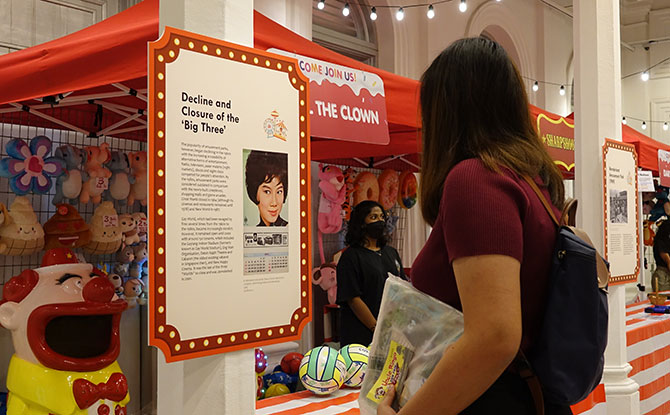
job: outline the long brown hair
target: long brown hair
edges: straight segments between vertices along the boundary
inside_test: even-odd
[[[450,170],[459,162],[471,158],[479,158],[491,171],[499,171],[502,165],[520,174],[535,177],[539,175],[548,188],[554,205],[561,210],[564,200],[564,189],[561,175],[540,139],[530,116],[528,100],[520,74],[502,47],[493,41],[483,38],[468,38],[455,41],[437,57],[422,76],[420,94],[423,133],[422,174],[420,189],[420,200],[423,217],[432,226],[437,217],[445,179]]]

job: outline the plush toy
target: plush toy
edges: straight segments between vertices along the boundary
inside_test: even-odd
[[[129,307],[132,308],[138,304],[142,305],[142,302],[140,296],[143,290],[142,288],[143,284],[141,280],[136,278],[131,278],[124,283],[124,295]]]
[[[17,196],[11,205],[0,228],[0,247],[4,248],[0,250],[0,254],[10,256],[17,256],[30,255],[43,249],[45,241],[44,236],[44,230],[38,221],[29,199],[24,196]]]
[[[313,285],[319,285],[328,295],[328,300],[330,304],[336,304],[337,292],[336,263],[323,263],[320,267],[313,270],[312,281]]]
[[[82,247],[86,252],[97,255],[110,254],[118,251],[121,245],[123,235],[120,228],[118,215],[111,201],[105,201],[96,208],[90,222],[91,238],[90,242]]]
[[[335,166],[324,166],[319,163],[319,187],[321,191],[321,195],[319,203],[318,222],[318,240],[321,258],[321,262],[325,263],[325,256],[323,250],[323,239],[322,234],[330,234],[339,232],[342,225],[341,206],[345,199],[346,188],[344,181],[344,177],[341,169]]]
[[[80,215],[74,206],[67,204],[60,204],[56,206],[56,213],[44,224],[45,240],[45,250],[57,248],[77,248],[86,245],[91,239],[91,233],[89,227]]]
[[[119,216],[119,222],[121,231],[123,235],[123,246],[133,245],[140,242],[140,238],[137,231],[137,223],[131,214],[123,214]]]
[[[116,257],[118,262],[114,267],[113,272],[117,273],[123,277],[127,277],[129,272],[129,267],[135,258],[133,248],[130,246],[125,246],[118,252]]]
[[[147,205],[148,180],[147,173],[147,154],[144,150],[139,152],[131,152],[129,155],[129,161],[134,181],[131,186],[130,194],[128,197],[128,204],[132,205],[137,199],[143,207]]]
[[[130,167],[128,157],[125,153],[117,151],[111,151],[111,159],[107,165],[112,174],[108,189],[105,192],[105,199],[110,200],[117,200],[124,204],[125,204],[130,193],[131,185],[135,181],[134,177],[129,175],[129,169]]]
[[[110,282],[114,286],[115,292],[115,293],[119,298],[123,298],[123,293],[124,289],[123,284],[123,278],[119,275],[115,273],[107,273],[107,277]]]
[[[10,189],[18,195],[25,195],[31,192],[42,194],[48,193],[52,185],[52,177],[57,177],[63,174],[65,167],[62,160],[49,156],[52,146],[51,140],[45,136],[36,136],[31,140],[29,146],[23,139],[14,139],[9,141],[6,146],[6,152],[11,157],[0,160],[0,176],[10,178]]]
[[[652,222],[648,220],[644,220],[643,223],[643,239],[644,245],[649,246],[653,246],[654,239],[655,237],[655,233],[652,227]]]
[[[0,236],[2,232],[2,229],[9,220],[9,213],[6,207],[3,203],[0,203]],[[6,242],[2,241],[1,236],[0,239],[0,252],[6,251],[7,247]]]
[[[103,164],[108,162],[111,158],[111,154],[108,143],[103,143],[98,146],[88,146],[84,148],[87,153],[87,157],[85,165],[85,170],[88,176],[88,180],[83,184],[79,199],[81,203],[87,203],[91,201],[94,203],[100,203],[103,191],[107,189],[109,185],[108,181],[112,174]]]
[[[147,244],[145,243],[140,243],[132,246],[134,254],[134,261],[130,264],[129,273],[129,277],[134,278],[142,278],[142,268],[148,257]]]
[[[135,220],[137,228],[138,235],[141,242],[147,242],[147,233],[148,227],[146,214],[142,212],[137,212],[132,214],[132,215]]]
[[[66,144],[55,149],[55,158],[62,160],[65,167],[65,172],[57,179],[56,186],[56,193],[52,201],[55,206],[62,203],[77,203],[83,184],[88,178],[87,174],[81,170],[86,161],[87,153],[76,147]]]
[[[8,414],[44,415],[126,414],[126,406],[129,401],[128,382],[116,360],[120,351],[119,325],[122,313],[128,305],[114,294],[114,288],[107,278],[98,276],[91,264],[80,263],[72,251],[63,248],[47,251],[39,268],[25,270],[5,283],[0,309],[0,324],[11,332],[14,348],[7,375],[7,387],[9,391]]]
[[[345,194],[345,199],[342,205],[343,216],[345,221],[349,221],[352,209],[353,209],[353,196],[355,188],[354,183],[354,179],[356,175],[356,171],[350,167],[343,172],[344,176],[344,181],[346,189]]]

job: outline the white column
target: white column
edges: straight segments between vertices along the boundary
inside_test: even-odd
[[[580,225],[588,232],[600,252],[603,252],[604,241],[603,172],[602,147],[605,138],[621,140],[621,80],[620,55],[619,0],[575,0],[573,21],[575,61],[575,154],[576,168],[575,191],[580,207]],[[609,297],[609,332],[608,345],[605,356],[605,369],[604,380],[606,393],[608,415],[639,414],[639,386],[627,376],[631,369],[627,361],[625,329],[625,285],[610,286]]]
[[[205,414],[253,414],[255,410],[256,381],[254,367],[255,362],[253,349],[168,364],[159,350],[157,373],[157,412],[161,415]],[[160,0],[160,32],[167,25],[246,46],[253,47],[253,0]],[[221,318],[230,318],[233,316],[221,316]]]
[[[298,34],[308,39],[312,40],[312,14],[313,0],[254,0],[254,9],[271,19]]]

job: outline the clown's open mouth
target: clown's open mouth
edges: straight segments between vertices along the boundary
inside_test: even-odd
[[[108,351],[112,335],[113,321],[113,315],[93,315],[89,316],[62,316],[54,318],[47,324],[45,331],[45,339],[48,346],[55,352],[68,357],[79,358],[89,358],[101,355]]]
[[[48,367],[59,370],[78,371],[90,371],[99,370],[111,364],[118,356],[120,350],[119,333],[119,325],[122,311],[128,306],[124,300],[117,300],[107,303],[82,302],[74,303],[50,304],[39,307],[32,312],[29,318],[27,335],[31,349],[40,363]]]

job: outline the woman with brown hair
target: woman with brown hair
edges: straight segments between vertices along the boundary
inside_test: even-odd
[[[433,227],[431,235],[411,268],[411,280],[415,287],[464,312],[464,334],[447,349],[427,381],[401,410],[399,414],[534,414],[535,410],[533,398],[525,381],[507,369],[521,347],[526,354],[532,349],[543,319],[556,227],[524,175],[534,180],[552,205],[558,218],[565,198],[562,178],[534,128],[522,79],[518,71],[501,46],[484,38],[469,38],[454,42],[433,61],[421,79],[421,100],[423,135],[422,170],[420,198],[423,217]],[[556,407],[545,402],[545,414],[571,414],[570,407]],[[396,413],[389,406],[393,393],[389,394],[377,412],[384,415]]]

